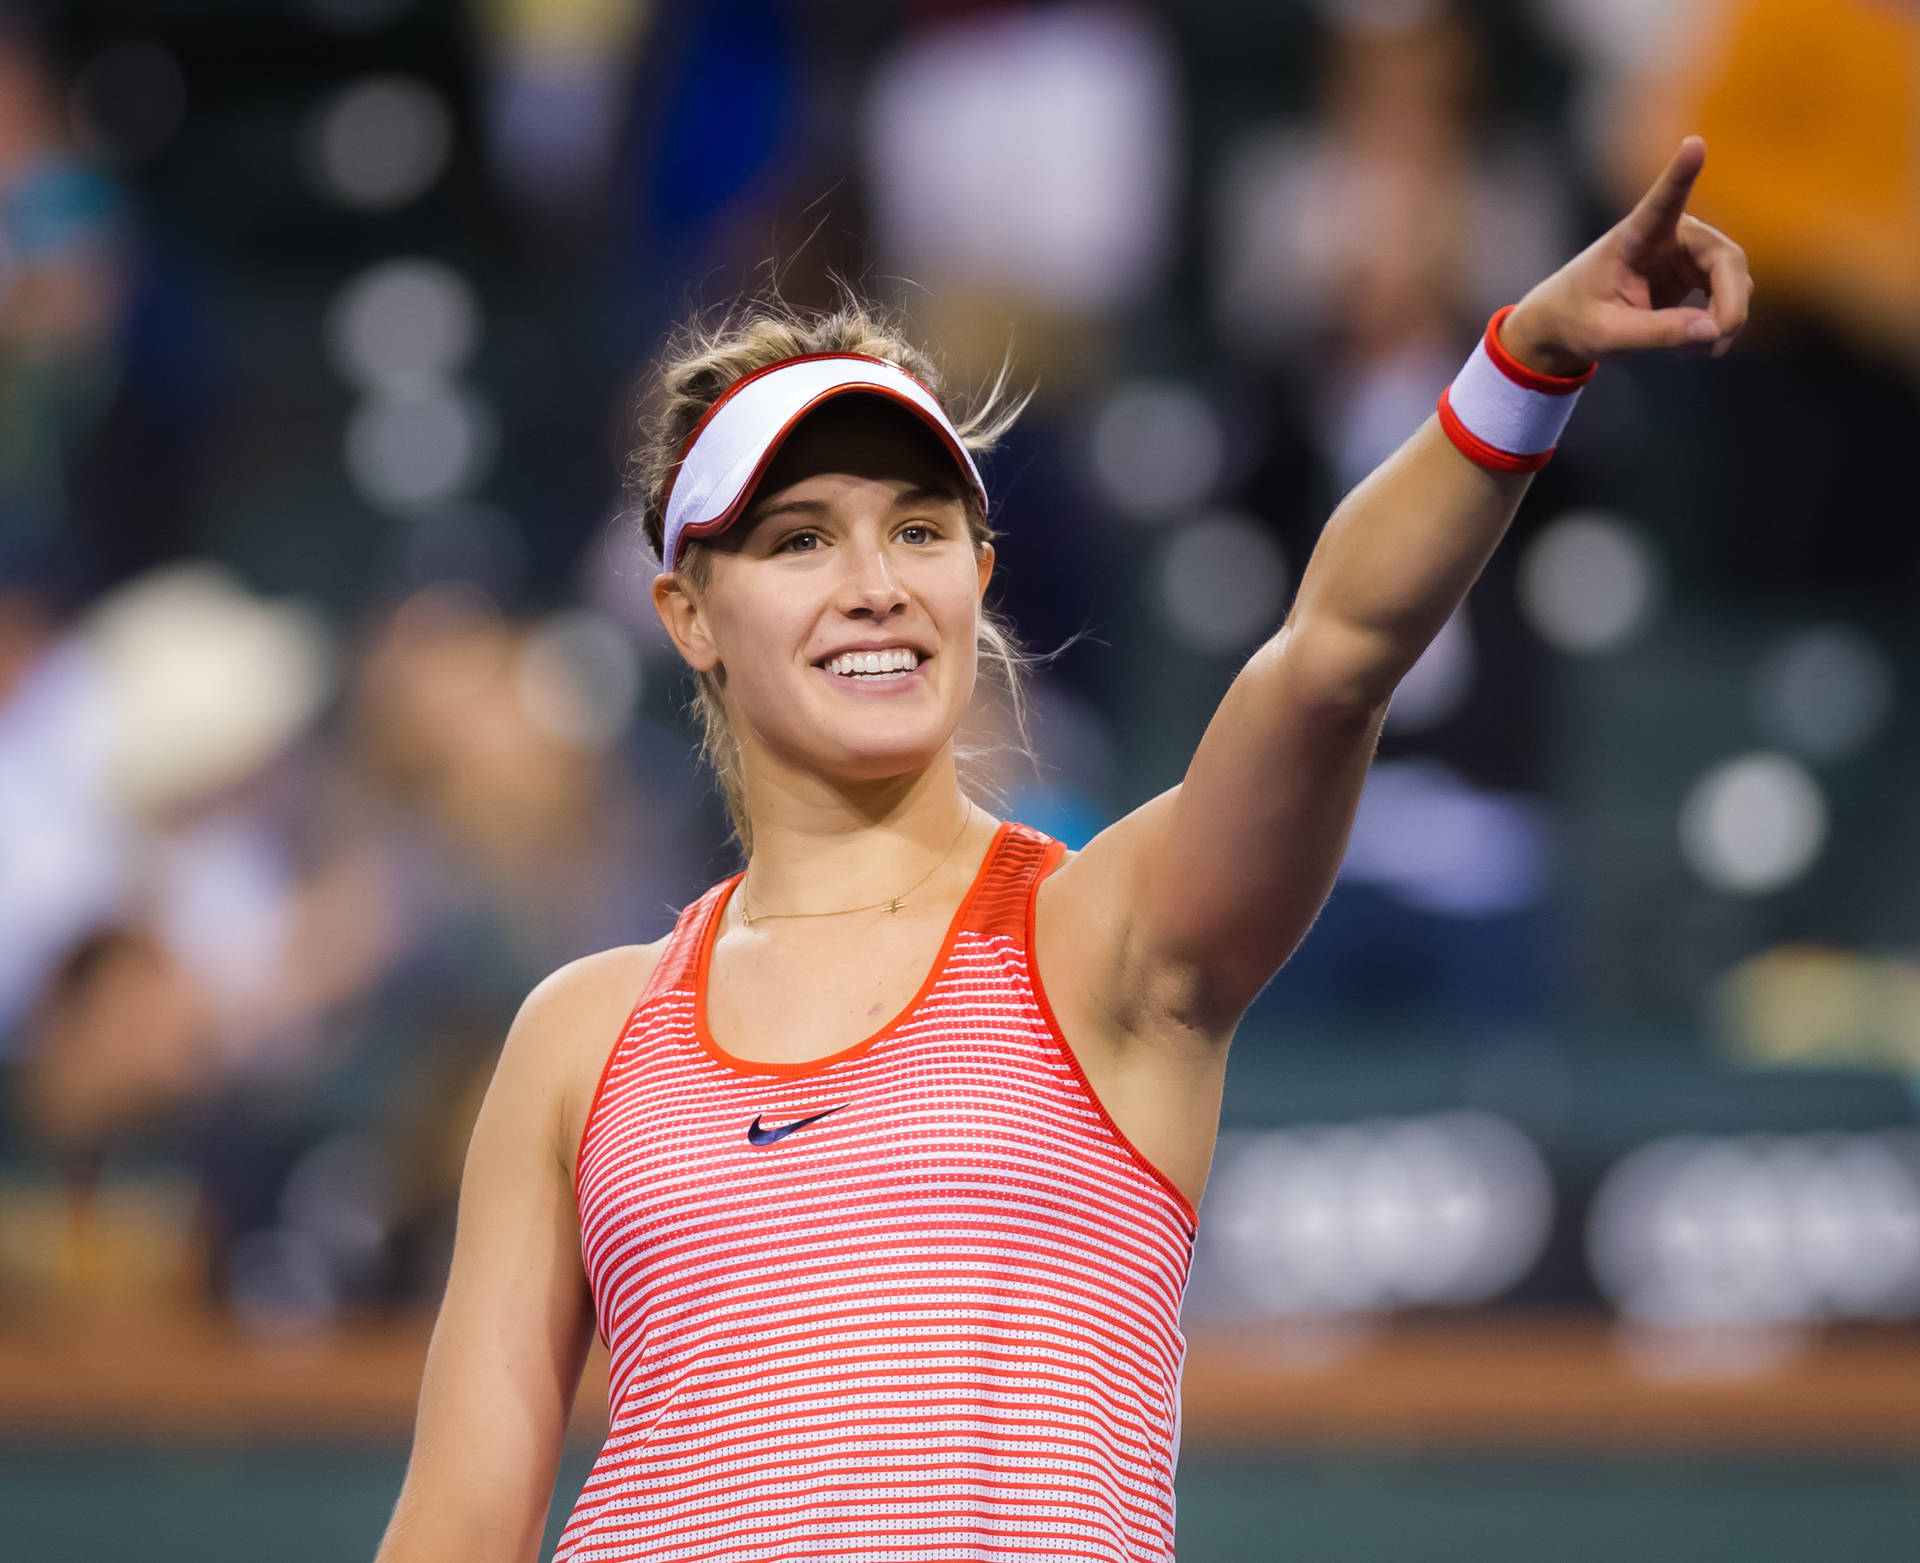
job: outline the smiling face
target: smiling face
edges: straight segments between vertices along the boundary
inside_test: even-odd
[[[759,753],[788,768],[867,782],[923,769],[949,744],[973,694],[981,597],[992,569],[993,548],[973,541],[959,473],[951,456],[916,419],[871,397],[848,395],[829,402],[795,429],[769,467],[741,521],[708,544],[704,585],[688,570],[658,578],[654,591],[656,607],[682,654],[695,670],[716,671],[750,772]]]

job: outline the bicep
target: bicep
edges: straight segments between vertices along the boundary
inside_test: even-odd
[[[1128,1007],[1117,1023],[1131,1031],[1142,1023],[1135,1011],[1204,1035],[1224,1036],[1305,935],[1334,885],[1386,709],[1318,698],[1319,674],[1299,667],[1301,659],[1284,632],[1251,658],[1216,710],[1182,782],[1107,828],[1070,865],[1075,883],[1060,895],[1088,958],[1110,964],[1104,983]]]
[[[1463,458],[1431,418],[1339,504],[1314,548],[1286,625],[1248,660],[1219,706],[1179,787],[1144,806],[1089,844],[1078,881],[1096,946],[1104,929],[1121,989],[1151,988],[1167,1021],[1217,1037],[1224,1035],[1305,934],[1334,883],[1392,691],[1467,592],[1510,521],[1529,480],[1524,474],[1492,473]]]
[[[592,1331],[591,1305],[579,1257],[577,1219],[555,1128],[556,1088],[530,1000],[503,1052],[473,1132],[463,1176],[451,1273],[427,1354],[413,1452],[400,1501],[380,1555],[381,1563],[418,1559],[530,1558],[539,1547],[573,1398]]]
[[[1248,1004],[1304,937],[1334,884],[1384,719],[1385,708],[1321,701],[1312,692],[1321,686],[1285,662],[1291,648],[1283,637],[1263,650],[1279,664],[1263,677],[1236,682],[1208,727],[1168,816],[1166,838],[1143,863],[1146,906],[1167,908],[1149,935],[1165,960],[1204,962],[1219,1002],[1236,1013]]]

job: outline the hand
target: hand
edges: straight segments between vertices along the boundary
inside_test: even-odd
[[[1527,294],[1501,325],[1500,343],[1523,364],[1547,375],[1578,375],[1593,360],[1630,351],[1665,349],[1723,356],[1746,321],[1753,285],[1744,251],[1727,236],[1684,212],[1688,196],[1706,158],[1704,139],[1688,135],[1662,174],[1626,218]],[[1706,307],[1684,307],[1680,302],[1696,289],[1706,291]]]

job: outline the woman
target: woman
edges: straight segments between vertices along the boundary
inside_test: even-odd
[[[1483,568],[1597,357],[1647,347],[1725,351],[1744,322],[1750,285],[1739,247],[1683,212],[1705,145],[1690,137],[1632,215],[1495,320],[1436,414],[1332,515],[1285,624],[1236,677],[1179,786],[1139,807],[1078,852],[983,811],[959,787],[954,737],[995,634],[980,605],[994,563],[972,451],[996,433],[989,416],[958,429],[925,385],[927,366],[857,311],[811,322],[755,317],[665,365],[666,408],[640,463],[648,535],[664,558],[654,602],[698,687],[748,867],[690,905],[667,938],[575,962],[537,988],[513,1026],[471,1142],[450,1281],[428,1358],[412,1461],[382,1559],[526,1558],[538,1546],[572,1396],[596,1317],[612,1351],[611,1433],[562,1538],[559,1558],[1171,1558],[1181,1352],[1178,1313],[1235,1022],[1310,925],[1333,879],[1390,694]]]

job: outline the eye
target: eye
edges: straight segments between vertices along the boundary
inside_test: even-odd
[[[901,529],[900,536],[907,542],[923,541],[930,542],[938,539],[939,533],[938,528],[928,523],[917,522],[908,524]],[[908,534],[920,534],[917,538]]]
[[[817,543],[821,541],[819,533],[811,531],[800,531],[782,540],[775,548],[774,552],[794,551],[801,552],[815,550],[799,545]]]

